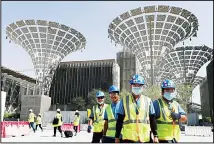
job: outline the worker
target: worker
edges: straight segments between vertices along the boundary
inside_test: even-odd
[[[187,119],[186,114],[179,104],[174,100],[176,97],[175,85],[173,81],[171,80],[164,80],[161,86],[162,92],[162,97],[154,101],[153,103],[155,111],[157,124],[157,129],[159,141],[161,143],[177,143],[180,138],[180,134],[179,121],[181,122],[185,122]]]
[[[109,93],[112,103],[108,106],[106,108],[104,115],[104,119],[105,121],[103,135],[102,142],[105,143],[114,143],[115,141],[116,124],[117,115],[117,111],[116,113],[119,103],[120,103],[120,99],[119,94],[120,91],[116,86],[112,85],[109,89]]]
[[[99,143],[102,138],[104,125],[104,114],[105,110],[108,105],[104,103],[105,97],[104,92],[100,91],[99,90],[96,94],[97,104],[93,106],[91,114],[89,118],[91,119],[88,122],[88,129],[89,131],[92,127],[92,122],[93,124],[93,134],[92,143]]]
[[[121,142],[119,138],[121,133],[121,128],[122,130],[122,143],[131,143],[135,142],[139,143],[146,142],[150,142],[150,131],[152,131],[154,137],[153,142],[156,143],[158,142],[157,128],[154,109],[153,104],[150,98],[141,94],[143,90],[143,87],[145,83],[143,77],[137,74],[135,74],[130,81],[130,85],[132,93],[132,95],[128,95],[124,97],[121,99],[117,114],[118,114],[116,125],[115,143],[116,142],[117,143]]]
[[[56,129],[57,131],[57,128],[60,133],[62,138],[63,136],[61,128],[62,124],[63,124],[62,119],[62,115],[60,109],[57,109],[57,112],[55,117],[54,118],[52,125],[54,128],[54,133],[53,137],[56,137]]]
[[[79,112],[77,109],[75,112],[75,115],[73,123],[75,133],[75,137],[77,134],[78,128],[80,121],[80,117]]]
[[[35,116],[36,118],[35,114],[34,114],[32,109],[30,109],[29,112],[28,120],[29,124],[29,127],[33,129],[34,133],[36,132],[35,125],[34,121],[35,123]]]
[[[41,124],[41,114],[39,113],[36,120],[36,131],[38,126],[39,126],[42,132],[43,132],[43,130]]]

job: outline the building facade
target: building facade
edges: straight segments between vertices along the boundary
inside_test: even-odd
[[[5,110],[9,112],[15,112],[20,113],[21,107],[21,97],[27,95],[35,95],[39,94],[39,88],[37,84],[35,79],[20,73],[10,69],[2,66],[1,69],[1,91],[7,92],[6,93],[6,97]]]
[[[213,67],[213,59],[208,65],[206,68],[207,74],[207,81],[208,85],[209,97],[209,101],[210,111],[211,117],[213,120],[213,72],[214,74]]]
[[[132,52],[128,49],[126,48],[124,49],[120,52],[117,53],[117,62],[120,67],[120,87],[121,91],[123,89],[130,90],[130,86],[129,81],[134,74],[140,73],[141,67],[141,66],[138,60],[134,54],[132,54]]]
[[[119,81],[120,81],[119,77],[120,71],[119,66],[114,59],[110,59],[106,60],[102,60],[82,61],[62,62],[57,69],[54,76],[51,87],[49,95],[52,99],[51,100],[51,105],[52,103],[51,109],[55,110],[57,108],[56,107],[61,109],[62,110],[68,110],[66,106],[72,102],[72,98],[81,96],[87,99],[88,93],[94,89],[98,89],[100,88],[104,91],[108,91],[108,88],[113,84],[119,87]]]
[[[211,117],[210,109],[210,105],[209,101],[210,101],[209,97],[208,84],[207,78],[206,76],[200,85],[200,91],[201,107],[202,116],[203,118],[207,117]]]

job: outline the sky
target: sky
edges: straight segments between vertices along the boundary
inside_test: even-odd
[[[82,33],[85,37],[87,42],[86,47],[82,52],[78,51],[70,54],[62,60],[64,61],[85,60],[116,59],[116,53],[121,50],[120,46],[115,47],[115,46],[108,38],[108,27],[111,21],[119,15],[127,11],[135,8],[153,5],[167,5],[179,7],[186,9],[193,13],[198,18],[199,24],[198,39],[194,40],[195,43],[203,44],[209,47],[213,48],[213,1],[185,1],[122,1],[111,1],[89,2],[85,1],[79,2],[42,2],[7,2],[3,1],[2,4],[2,65],[9,68],[20,72],[32,77],[36,77],[33,69],[33,65],[30,57],[24,49],[13,43],[9,43],[6,39],[5,28],[11,23],[19,20],[34,19],[54,21],[71,27]],[[193,92],[193,102],[200,103],[199,85]],[[201,68],[197,74],[199,76],[206,76],[206,66],[208,63]]]

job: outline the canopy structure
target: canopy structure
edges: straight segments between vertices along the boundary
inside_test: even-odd
[[[60,23],[44,20],[19,20],[21,21],[14,22],[8,25],[6,29],[7,38],[8,38],[20,46],[25,49],[30,56],[32,60],[38,81],[42,83],[43,90],[43,94],[48,94],[49,92],[50,86],[55,70],[59,64],[61,60],[69,54],[73,52],[77,51],[85,47],[86,43],[86,39],[81,33],[74,29],[63,24],[58,24]]]
[[[197,36],[198,25],[198,21],[195,15],[188,11],[188,10],[177,7],[162,5],[158,5],[156,6],[152,6],[140,7],[126,12],[117,17],[111,22],[109,26],[108,31],[109,38],[115,42],[115,44],[119,44],[123,46],[131,49],[133,53],[137,56],[142,66],[143,75],[148,83],[151,77],[154,73],[154,66],[159,59],[172,50],[176,44],[192,36]],[[152,62],[153,68],[150,67]],[[154,80],[150,81],[153,83]],[[152,48],[152,53],[150,52]]]
[[[184,83],[189,84],[193,86],[198,86],[195,84],[199,84],[203,78],[201,77],[197,77],[196,75],[199,70],[204,64],[212,59],[213,55],[213,49],[208,47],[204,45],[200,46],[192,46],[178,47],[166,56],[161,59],[157,67],[160,69],[157,69],[156,82],[159,83],[165,79],[169,79],[173,80],[178,84]]]

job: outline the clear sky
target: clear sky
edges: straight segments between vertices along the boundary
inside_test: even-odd
[[[13,2],[7,2],[3,1],[2,4],[2,65],[15,70],[20,71],[20,70],[33,69],[32,61],[25,50],[18,46],[13,43],[9,43],[5,38],[6,37],[5,32],[7,25],[13,22],[24,19],[37,19],[54,21],[72,27],[83,34],[87,41],[86,45],[86,49],[82,52],[75,52],[67,56],[63,61],[83,60],[102,59],[107,59],[116,58],[116,53],[120,50],[117,48],[112,44],[108,38],[107,30],[110,23],[114,18],[128,10],[140,7],[154,5],[167,5],[181,7],[190,11],[195,14],[199,21],[199,25],[198,38],[201,43],[213,48],[213,2],[211,1],[192,2],[178,1],[139,1],[133,2],[129,1],[125,2],[117,1],[113,2],[88,2],[84,1],[80,2],[19,2],[21,1]],[[199,95],[199,90],[197,87],[193,92],[194,98],[194,102],[200,103]],[[206,76],[206,66],[203,66],[199,71],[197,75],[202,76]],[[29,76],[34,77],[34,71],[25,71],[23,73]],[[199,42],[196,39],[195,42]]]

